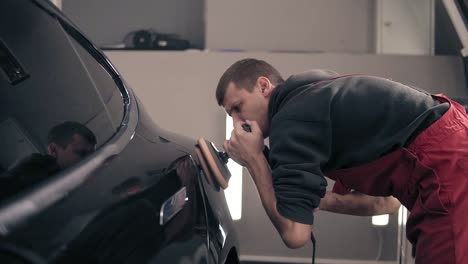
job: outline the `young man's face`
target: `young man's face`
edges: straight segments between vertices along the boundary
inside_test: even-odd
[[[53,149],[51,155],[55,157],[58,164],[60,168],[64,169],[73,165],[91,153],[95,150],[95,146],[91,144],[84,138],[78,134],[74,134],[72,141],[67,145],[63,148],[57,144]]]
[[[224,98],[223,105],[226,111],[232,118],[234,123],[239,122],[245,122],[245,120],[256,121],[259,125],[262,131],[264,138],[268,137],[269,133],[268,110],[269,97],[271,92],[272,87],[267,78],[264,82],[259,81],[254,87],[253,91],[250,92],[242,87],[237,87],[232,81],[227,87]],[[265,86],[270,85],[270,88]]]

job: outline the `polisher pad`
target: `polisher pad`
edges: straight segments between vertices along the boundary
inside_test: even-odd
[[[209,182],[212,184],[214,180],[221,188],[225,189],[228,187],[228,183],[231,176],[229,169],[227,167],[227,157],[224,153],[217,150],[213,143],[208,141],[203,138],[199,138],[196,152],[200,161],[202,168],[207,176]]]
[[[211,173],[209,168],[208,167],[206,160],[202,154],[200,149],[197,145],[195,149],[195,150],[201,165],[203,171],[206,177],[209,184],[213,186],[213,182]]]

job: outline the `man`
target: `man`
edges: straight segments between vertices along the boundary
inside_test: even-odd
[[[382,78],[360,75],[341,76],[332,71],[316,70],[293,75],[284,81],[278,71],[266,62],[254,59],[243,59],[230,66],[220,79],[216,92],[217,101],[233,119],[234,127],[230,139],[225,142],[224,147],[230,157],[249,170],[267,214],[287,246],[293,248],[301,247],[308,241],[313,220],[313,212],[318,209],[332,212],[356,215],[379,215],[397,211],[401,203],[411,212],[407,225],[407,238],[416,245],[416,263],[468,263],[468,228],[464,227],[468,220],[468,182],[466,171],[468,167],[468,120],[464,108],[442,95],[432,95],[424,91]],[[269,137],[270,145],[269,161],[262,153],[263,139]],[[327,185],[324,175],[336,181],[332,192],[325,191]],[[251,132],[245,132],[241,126],[245,123],[251,126]]]
[[[96,138],[92,131],[85,126],[77,122],[68,121],[57,125],[52,128],[48,135],[47,155],[35,153],[27,157],[20,161],[9,170],[3,173],[0,177],[0,199],[13,195],[28,187],[53,175],[56,173],[73,165],[95,150],[96,142]]]

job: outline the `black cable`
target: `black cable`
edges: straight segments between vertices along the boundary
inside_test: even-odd
[[[313,232],[311,232],[311,239],[313,248],[312,257],[312,264],[315,264],[315,256],[316,246],[316,242]]]

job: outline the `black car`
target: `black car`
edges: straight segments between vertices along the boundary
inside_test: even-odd
[[[222,189],[205,175],[196,152],[197,141],[163,129],[152,121],[135,95],[104,55],[53,4],[45,0],[2,0],[0,4],[0,146],[0,263],[238,263],[239,244]],[[47,135],[54,126],[66,122],[81,123],[93,132],[97,141],[96,149],[71,166],[47,171],[42,177],[33,174],[41,169],[32,170],[32,175],[13,177],[13,172],[27,157],[45,157],[54,161]]]

